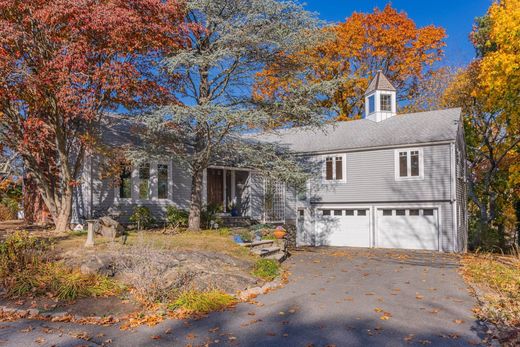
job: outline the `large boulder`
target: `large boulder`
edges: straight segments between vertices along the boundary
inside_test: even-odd
[[[115,271],[114,267],[113,258],[110,254],[103,253],[97,254],[86,258],[83,262],[80,267],[80,272],[84,274],[100,274],[112,277],[115,275]]]
[[[100,234],[109,239],[114,239],[124,234],[125,230],[123,226],[120,223],[108,216],[105,216],[98,219],[98,227],[96,231],[97,234]]]

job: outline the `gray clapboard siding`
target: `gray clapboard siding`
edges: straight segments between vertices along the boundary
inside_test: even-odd
[[[346,183],[341,182],[330,184],[322,183],[321,178],[315,180],[311,186],[311,200],[315,202],[329,202],[333,203],[350,202],[364,202],[419,201],[450,200],[450,146],[446,144],[419,147],[415,146],[410,147],[423,149],[424,157],[424,180],[409,180],[395,181],[395,149],[381,149],[346,153]],[[323,160],[319,156],[317,160]]]

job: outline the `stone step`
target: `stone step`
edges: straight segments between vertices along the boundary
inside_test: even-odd
[[[283,252],[277,252],[277,253],[269,255],[264,258],[269,259],[271,259],[276,260],[281,263],[287,258],[287,254]]]
[[[280,247],[279,247],[273,246],[275,247],[269,247],[254,249],[251,251],[254,253],[261,256],[261,257],[265,257],[276,253],[280,251]]]
[[[243,243],[239,245],[243,247],[248,247],[253,249],[256,248],[263,248],[268,247],[268,246],[273,244],[274,242],[274,240],[263,240],[259,241],[255,241],[250,243]]]

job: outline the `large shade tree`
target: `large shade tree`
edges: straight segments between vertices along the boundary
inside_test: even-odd
[[[472,241],[474,247],[495,247],[506,248],[511,240],[518,236],[514,235],[515,207],[519,200],[520,186],[520,113],[518,107],[520,100],[520,70],[519,66],[520,38],[518,34],[520,26],[520,0],[503,0],[492,5],[485,16],[477,19],[474,31],[471,36],[477,52],[477,59],[458,73],[452,84],[448,87],[444,100],[450,106],[462,106],[465,125],[469,165],[468,176],[472,226]]]
[[[383,10],[375,8],[373,13],[361,13],[355,12],[343,22],[325,29],[325,31],[333,34],[329,40],[323,40],[320,44],[301,51],[291,56],[276,61],[258,76],[258,92],[266,98],[275,98],[283,97],[287,90],[300,83],[314,83],[342,77],[344,81],[330,98],[321,101],[327,106],[335,106],[339,110],[338,119],[343,120],[362,117],[363,111],[364,93],[371,78],[377,70],[382,70],[398,90],[398,101],[412,101],[418,94],[418,84],[425,79],[430,79],[433,72],[433,64],[441,59],[443,52],[445,33],[444,29],[431,25],[419,28],[404,12],[399,12],[387,4]],[[295,80],[279,74],[279,69],[284,67],[287,58],[301,62],[302,67],[313,69],[314,74],[308,74],[303,82],[301,78]]]
[[[165,68],[170,76],[180,76],[180,82],[177,89],[178,101],[143,117],[147,129],[143,134],[146,144],[143,149],[148,157],[176,158],[182,162],[191,174],[191,199],[189,221],[189,229],[199,230],[202,204],[203,171],[211,165],[229,164],[253,167],[268,174],[276,173],[284,179],[295,178],[299,167],[286,151],[243,136],[245,132],[272,130],[274,126],[319,125],[327,111],[318,104],[320,99],[328,96],[335,87],[335,79],[311,85],[294,86],[291,90],[292,99],[281,102],[259,99],[252,89],[256,74],[282,56],[303,50],[323,39],[323,33],[319,30],[320,22],[300,5],[292,1],[260,0],[187,0],[188,13],[186,20],[193,29],[186,33],[186,43],[180,51],[165,60]],[[304,69],[295,70],[291,61],[287,60],[285,66],[277,72],[281,76],[303,75],[308,72]]]
[[[21,158],[25,170],[34,180],[59,232],[67,229],[71,215],[73,190],[76,185],[85,153],[96,144],[96,125],[105,112],[124,106],[129,109],[158,102],[167,94],[154,74],[154,64],[163,54],[173,52],[181,43],[181,34],[184,30],[184,8],[182,3],[172,0],[0,0],[0,136],[4,146]]]

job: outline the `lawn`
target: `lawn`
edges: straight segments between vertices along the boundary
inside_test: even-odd
[[[129,232],[127,243],[129,245],[135,245],[143,241],[161,249],[172,250],[195,251],[213,252],[222,253],[233,257],[252,262],[256,261],[258,257],[251,255],[247,249],[236,244],[232,239],[227,229],[223,229],[219,231],[208,230],[197,232],[186,231],[176,234],[165,234],[160,231]],[[62,253],[81,249],[86,239],[86,233],[76,233],[66,237],[53,238],[55,250]],[[97,249],[102,250],[106,249],[111,243],[111,241],[100,236],[96,236],[95,240]]]

